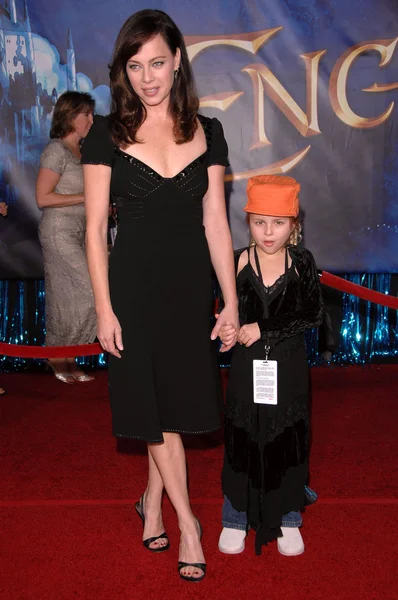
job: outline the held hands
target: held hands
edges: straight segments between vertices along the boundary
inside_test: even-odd
[[[111,312],[97,316],[97,336],[101,346],[107,352],[121,359],[120,351],[123,351],[122,335],[122,331],[118,320],[113,312]]]
[[[222,341],[222,345],[220,351],[224,352],[230,349],[237,341],[242,345],[249,347],[261,338],[261,334],[258,323],[247,324],[241,327],[238,333],[234,325],[226,322],[221,328],[219,334],[220,340]],[[215,315],[218,320],[219,315]]]
[[[261,338],[261,333],[257,322],[249,324],[247,324],[241,327],[238,336],[238,342],[242,345],[249,347]]]
[[[227,323],[222,326],[219,333],[219,337],[222,343],[220,348],[220,352],[226,352],[225,348],[232,348],[236,344],[237,338],[237,332],[235,326],[232,324]],[[216,314],[215,316],[217,320],[220,315]]]
[[[226,305],[220,314],[215,315],[217,322],[211,334],[211,339],[214,340],[219,336],[222,342],[220,349],[220,352],[227,352],[235,345],[237,338],[237,332],[239,329],[238,311],[236,306],[232,307]],[[227,328],[222,339],[221,332],[225,326]]]

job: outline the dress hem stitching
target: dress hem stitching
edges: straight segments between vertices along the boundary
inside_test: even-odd
[[[183,434],[190,434],[194,435],[214,432],[220,429],[220,426],[216,426],[218,427],[206,430],[196,431],[192,431],[173,429],[162,429],[162,432],[178,433]],[[148,443],[162,443],[164,439],[148,440],[144,437],[124,434],[115,434],[115,437],[120,438],[136,439],[144,441]]]

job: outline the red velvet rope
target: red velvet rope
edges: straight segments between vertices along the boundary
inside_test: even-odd
[[[11,344],[0,342],[0,355],[4,355],[13,357],[34,358],[57,358],[70,357],[91,356],[101,354],[103,351],[99,343],[88,344],[69,346],[34,346]],[[349,281],[322,270],[320,278],[321,283],[325,285],[346,293],[351,294],[360,298],[389,308],[398,310],[398,298],[393,296],[374,291]]]
[[[390,295],[377,292],[351,282],[322,270],[320,282],[323,284],[338,290],[358,297],[364,300],[372,302],[393,309],[398,310],[398,298]]]
[[[32,358],[61,358],[100,355],[103,351],[99,343],[77,345],[71,346],[34,346],[10,344],[0,342],[0,355],[15,357]]]

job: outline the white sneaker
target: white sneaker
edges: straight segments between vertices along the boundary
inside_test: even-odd
[[[281,527],[283,537],[277,538],[277,542],[278,550],[282,555],[289,556],[295,556],[299,555],[303,553],[305,549],[304,543],[299,529],[298,527]]]
[[[221,533],[219,540],[218,547],[220,552],[228,554],[238,554],[244,551],[245,547],[245,543],[246,531],[237,529],[229,528],[224,527]]]

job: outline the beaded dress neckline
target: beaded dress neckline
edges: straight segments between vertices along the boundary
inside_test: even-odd
[[[198,119],[203,129],[206,140],[206,150],[200,155],[194,159],[179,172],[172,177],[164,177],[143,161],[129,154],[122,150],[117,146],[114,147],[115,152],[133,165],[137,166],[148,175],[154,178],[158,181],[178,181],[184,178],[195,169],[198,165],[203,163],[209,153],[211,145],[211,133],[209,125],[202,117],[201,115],[198,115]]]

